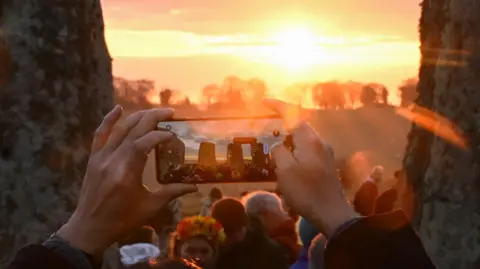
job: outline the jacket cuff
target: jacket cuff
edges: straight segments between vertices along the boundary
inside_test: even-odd
[[[328,242],[329,242],[334,238],[341,234],[344,231],[349,228],[349,227],[362,219],[362,217],[358,216],[360,217],[355,217],[347,221],[335,229],[330,238],[328,238]]]
[[[98,268],[93,261],[90,260],[85,253],[78,249],[70,245],[69,242],[53,234],[49,239],[45,241],[42,245],[47,248],[59,255],[64,259],[69,261],[73,265],[75,265],[75,269],[96,269]]]

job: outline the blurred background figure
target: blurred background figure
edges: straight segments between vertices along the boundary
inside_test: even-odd
[[[158,246],[158,238],[153,228],[148,226],[143,226],[136,229],[129,235],[122,240],[118,242],[120,257],[121,264],[120,268],[148,268],[149,262],[150,260],[158,258],[160,256],[161,252]]]
[[[381,166],[374,166],[370,175],[370,179],[378,186],[376,187],[381,187],[384,183],[383,179],[384,175],[384,168]]]
[[[199,215],[204,216],[210,216],[211,214],[211,209],[214,203],[219,200],[223,198],[223,195],[220,189],[215,187],[213,188],[212,188],[208,196],[203,200]]]
[[[309,269],[309,248],[310,250],[312,240],[319,234],[318,230],[311,224],[303,218],[300,218],[299,225],[299,236],[302,243],[302,247],[300,252],[294,264],[289,269]]]
[[[281,199],[274,193],[263,191],[256,191],[250,193],[242,198],[242,203],[244,204],[247,215],[252,218],[258,220],[269,237],[281,246],[285,251],[287,259],[290,264],[294,263],[300,251],[301,247],[298,243],[296,229],[296,221],[289,216],[283,208]]]
[[[248,192],[250,191],[243,191],[242,193],[241,191],[240,197],[242,198],[250,193]]]
[[[286,269],[288,266],[285,253],[281,247],[267,236],[258,221],[249,218],[246,213],[244,206],[239,200],[231,198],[223,198],[214,204],[212,210],[212,217],[221,223],[224,228],[226,236],[226,240],[221,250],[219,259],[217,263],[217,268],[242,269]]]

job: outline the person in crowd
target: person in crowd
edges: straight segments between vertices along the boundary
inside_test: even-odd
[[[383,183],[384,169],[382,166],[374,166],[370,175],[371,182],[372,181],[378,186],[376,187],[381,187],[379,186]]]
[[[299,225],[299,236],[302,243],[302,247],[300,252],[297,258],[295,263],[289,269],[308,269],[309,263],[309,249],[311,245],[311,241],[319,234],[318,230],[311,224],[306,220],[304,218],[300,218]]]
[[[394,188],[392,188],[385,191],[378,196],[375,202],[374,213],[375,214],[382,214],[393,211],[395,209],[395,205],[398,198],[398,191]]]
[[[172,241],[170,245],[170,257],[172,260],[179,259],[183,260],[188,263],[190,262],[204,269],[213,268],[219,253],[219,247],[225,240],[225,234],[222,225],[214,219],[208,216],[192,216],[184,219],[180,221],[175,232],[172,236]]]
[[[248,216],[257,220],[265,230],[269,237],[284,248],[288,263],[292,264],[294,263],[300,251],[301,247],[297,242],[296,224],[294,220],[288,216],[287,212],[283,211],[282,202],[276,194],[264,191],[255,191],[242,198],[242,202]]]
[[[375,183],[367,179],[360,187],[355,194],[353,202],[353,206],[356,212],[363,216],[369,216],[373,214],[376,200],[378,196],[378,188]]]
[[[327,241],[324,235],[319,233],[314,238],[311,242],[308,254],[309,259],[308,268],[309,269],[323,269],[325,268],[324,263],[324,252],[327,242]]]
[[[375,166],[372,170],[370,176],[360,187],[355,194],[353,204],[355,211],[364,216],[369,216],[375,213],[375,206],[377,199],[379,195],[379,186],[382,182],[384,170],[382,166]]]
[[[381,214],[393,211],[396,208],[402,208],[405,210],[407,205],[402,205],[399,203],[400,195],[403,191],[407,191],[406,185],[404,179],[404,175],[402,170],[397,170],[399,171],[395,171],[393,179],[393,186],[387,190],[380,194],[376,200],[375,207],[375,214]],[[408,192],[404,194],[408,196]],[[404,202],[408,203],[407,201]]]
[[[217,201],[221,199],[222,199],[223,195],[220,189],[215,187],[213,188],[212,188],[207,198],[203,201],[199,215],[204,216],[210,216],[211,212],[212,205]]]
[[[240,197],[242,198],[249,194],[249,191],[243,191],[242,193],[241,191]]]
[[[212,209],[212,217],[219,221],[224,228],[226,236],[226,241],[222,248],[217,264],[217,268],[244,269],[242,268],[257,269],[279,269],[288,267],[285,254],[280,247],[265,234],[259,223],[255,220],[248,218],[244,206],[240,201],[233,198],[223,198],[215,203]]]
[[[153,228],[147,226],[143,226],[136,229],[128,236],[124,238],[118,242],[119,247],[120,258],[121,264],[121,268],[149,268],[149,261],[157,259],[160,255],[160,250],[158,246],[158,238]]]
[[[274,189],[273,193],[275,193],[281,199],[283,208],[295,222],[297,222],[299,218],[299,216],[295,211],[293,208],[289,207],[287,203],[286,203],[282,193],[280,189],[278,187]]]
[[[153,193],[143,186],[141,180],[147,159],[146,154],[159,145],[168,141],[172,133],[157,130],[157,123],[173,117],[173,109],[154,109],[137,112],[126,117],[122,123],[118,123],[122,115],[122,108],[117,105],[104,119],[95,134],[77,206],[70,218],[62,227],[43,243],[29,245],[19,250],[7,268],[13,269],[51,268],[74,269],[85,269],[98,268],[101,262],[101,255],[104,250],[147,219],[152,217],[173,199],[199,190],[193,185],[180,183],[163,185]],[[349,205],[343,194],[341,186],[335,171],[335,160],[332,148],[305,122],[291,117],[299,113],[290,113],[296,108],[275,100],[266,100],[264,104],[275,110],[283,119],[292,136],[295,148],[293,152],[281,144],[271,148],[271,154],[276,166],[277,183],[287,203],[315,226],[328,240],[324,255],[325,269],[431,269],[435,268],[418,237],[410,225],[403,212],[399,210],[390,213],[361,218]],[[223,268],[249,268],[252,263],[263,265],[262,269],[278,264],[282,258],[257,256],[257,260],[243,261],[245,255],[236,256],[231,252],[234,246],[230,245],[231,261],[225,260]],[[234,251],[239,254],[252,249],[264,251],[258,240],[256,244],[251,244],[255,237],[246,237],[248,229],[238,228],[230,231],[240,231],[230,239],[243,246]]]

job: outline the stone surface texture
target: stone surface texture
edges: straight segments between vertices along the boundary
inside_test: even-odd
[[[480,6],[480,2],[476,0],[423,0],[419,27],[422,59],[419,73],[420,81],[418,87],[419,95],[416,104],[445,117],[454,123],[451,127],[462,131],[468,147],[463,149],[417,126],[413,126],[410,132],[404,162],[407,179],[412,186],[416,197],[413,222],[430,256],[439,268],[454,269],[478,268],[480,255],[480,70]]]
[[[38,242],[46,238],[68,219],[75,206],[86,165],[93,133],[105,114],[113,107],[113,92],[111,60],[104,38],[104,26],[100,2],[95,0],[0,0],[1,23],[0,28],[0,267],[4,267],[18,249],[26,244]]]

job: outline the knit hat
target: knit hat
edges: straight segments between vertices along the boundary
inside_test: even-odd
[[[308,247],[310,246],[311,242],[314,238],[316,236],[319,234],[319,231],[310,223],[305,219],[303,217],[300,219],[299,226],[299,236],[302,242],[303,246]]]

